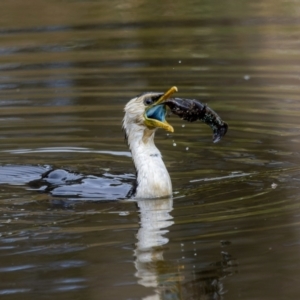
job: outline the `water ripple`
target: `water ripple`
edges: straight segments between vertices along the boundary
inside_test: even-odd
[[[1,152],[7,152],[12,154],[16,154],[37,153],[87,153],[104,154],[116,156],[120,156],[131,157],[131,153],[128,151],[109,151],[95,150],[86,148],[78,147],[46,147],[48,148],[27,149],[20,149],[4,150]]]

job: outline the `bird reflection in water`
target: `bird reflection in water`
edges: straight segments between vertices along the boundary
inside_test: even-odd
[[[179,257],[174,260],[168,260],[164,259],[164,253],[170,250],[167,246],[169,240],[167,236],[174,221],[171,215],[173,208],[173,199],[168,198],[153,200],[149,199],[137,200],[140,216],[140,227],[137,233],[137,239],[136,248],[134,252],[135,258],[135,265],[136,271],[135,275],[138,279],[138,283],[145,287],[154,289],[154,293],[142,299],[145,300],[171,300],[188,299],[192,300],[207,299],[223,299],[224,290],[222,280],[227,275],[231,274],[236,265],[235,261],[227,252],[221,252],[221,261],[213,263],[207,267],[199,269],[195,268],[196,263],[194,256],[192,259]]]

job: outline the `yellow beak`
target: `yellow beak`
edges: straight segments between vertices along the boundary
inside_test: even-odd
[[[177,87],[173,86],[167,91],[152,105],[145,110],[144,117],[144,123],[149,129],[160,128],[165,129],[165,130],[170,132],[174,132],[174,128],[165,120],[166,111],[165,107],[162,105],[164,101],[171,97],[174,93],[178,91]],[[149,112],[153,113],[152,114],[149,118]],[[153,118],[150,117],[153,115]]]

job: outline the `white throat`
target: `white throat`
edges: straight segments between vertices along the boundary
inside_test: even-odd
[[[154,198],[168,196],[172,195],[172,186],[169,174],[162,159],[161,153],[154,144],[154,140],[155,130],[151,130],[140,124],[131,123],[124,126],[127,135],[129,147],[131,151],[133,160],[137,171],[137,186],[135,198]]]

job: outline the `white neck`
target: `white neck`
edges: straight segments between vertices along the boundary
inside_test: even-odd
[[[137,188],[135,198],[154,198],[166,196],[170,196],[172,193],[172,186],[169,174],[162,159],[161,153],[154,144],[154,140],[155,130],[150,130],[142,125],[132,123],[127,127],[125,128],[128,140],[129,147],[131,151],[133,160],[137,171]]]

